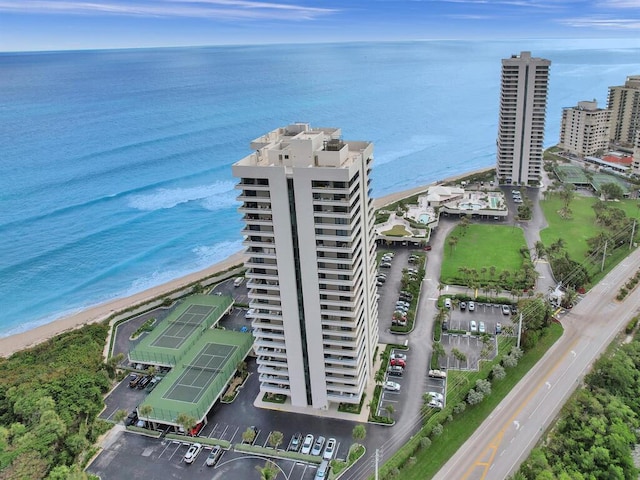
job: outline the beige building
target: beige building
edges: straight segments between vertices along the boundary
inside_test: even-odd
[[[541,179],[544,134],[546,114],[550,61],[545,59],[532,57],[530,52],[525,51],[502,60],[502,68],[499,125],[497,143],[497,161],[496,170],[499,183],[506,184],[537,185]]]
[[[233,165],[233,174],[240,179],[238,185],[244,224],[248,294],[261,392],[287,395],[293,407],[327,408],[334,402],[359,403],[368,381],[373,378],[374,353],[378,340],[378,324],[373,203],[369,196],[373,146],[371,142],[342,140],[340,130],[335,128],[311,128],[309,124],[298,123],[274,130],[250,143],[253,153]]]
[[[611,110],[598,108],[596,100],[591,101],[580,101],[576,107],[563,108],[560,132],[560,141],[558,146],[564,150],[583,157],[594,155],[607,149],[609,144],[609,125]]]
[[[633,146],[636,133],[640,124],[640,75],[626,77],[625,86],[617,86],[609,87],[608,108],[611,112],[610,139],[613,144],[628,147]]]
[[[640,128],[636,133],[634,148],[633,153],[632,169],[632,173],[640,175]]]

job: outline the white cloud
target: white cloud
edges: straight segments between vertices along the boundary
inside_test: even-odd
[[[0,0],[0,11],[46,14],[73,14],[116,15],[152,17],[181,17],[227,19],[269,19],[292,20],[306,20],[337,12],[335,9],[322,8],[267,2],[240,0],[165,0],[161,2],[138,2],[134,0],[126,2],[92,1],[73,0],[67,1],[33,0],[16,1]]]
[[[559,23],[572,27],[581,28],[613,29],[622,30],[640,30],[640,19],[616,18],[592,17],[584,17],[582,18],[568,18],[559,20]]]
[[[595,4],[600,8],[618,8],[622,9],[631,8],[640,8],[640,0],[601,0]]]

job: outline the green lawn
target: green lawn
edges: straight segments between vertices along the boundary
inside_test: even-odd
[[[595,214],[592,206],[597,203],[598,199],[591,197],[582,197],[578,196],[569,204],[573,216],[569,219],[562,219],[558,213],[564,204],[556,195],[540,202],[543,211],[549,226],[539,233],[545,246],[548,246],[559,238],[563,238],[566,242],[565,248],[572,259],[578,262],[582,262],[588,250],[587,239],[596,235],[600,228],[595,225]],[[629,217],[640,218],[640,212],[638,200],[624,200],[614,203],[616,207],[623,209]]]
[[[523,258],[519,251],[521,247],[527,245],[521,229],[510,226],[502,226],[470,224],[465,232],[459,225],[452,231],[445,242],[443,263],[441,271],[441,283],[458,283],[454,280],[461,277],[460,267],[475,269],[480,274],[482,267],[487,269],[486,278],[488,278],[490,266],[495,266],[496,276],[504,270],[509,270],[512,274],[521,268]],[[458,242],[452,249],[449,245],[449,239],[453,236],[458,237]]]
[[[546,335],[541,338],[535,348],[526,353],[515,368],[507,370],[507,376],[502,380],[492,382],[492,393],[481,403],[472,407],[468,407],[462,414],[455,416],[453,421],[444,424],[444,431],[442,435],[432,440],[431,447],[424,449],[419,449],[416,453],[416,463],[411,467],[407,467],[402,470],[400,478],[404,480],[425,480],[433,477],[474,432],[491,413],[500,402],[539,360],[545,353],[562,334],[563,330],[560,324],[552,324]],[[452,382],[453,372],[450,370],[448,382]],[[465,373],[461,372],[454,372],[462,378]]]
[[[390,236],[402,237],[407,236],[412,236],[411,232],[407,231],[403,225],[394,225],[391,229],[380,233],[383,235]]]

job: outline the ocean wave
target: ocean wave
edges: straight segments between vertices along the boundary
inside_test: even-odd
[[[211,211],[219,198],[226,198],[223,194],[232,192],[234,190],[235,182],[229,181],[223,181],[210,185],[203,185],[191,187],[173,188],[161,188],[147,194],[133,195],[128,200],[128,205],[132,208],[144,211],[150,211],[164,209],[169,209],[181,204],[196,201],[203,200],[202,205]],[[231,195],[229,200],[222,206],[227,207],[231,205],[233,197]]]

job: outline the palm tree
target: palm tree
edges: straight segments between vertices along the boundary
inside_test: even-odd
[[[534,247],[536,260],[539,259],[543,258],[546,254],[546,249],[543,242],[541,241],[536,241]]]
[[[124,409],[119,409],[114,415],[114,420],[117,422],[115,423],[123,422],[128,415],[128,412]]]
[[[139,406],[138,412],[140,416],[141,417],[148,418],[151,414],[153,411],[153,407],[149,404],[145,404],[140,407]]]
[[[183,428],[185,433],[187,433],[195,427],[197,420],[191,416],[185,413],[180,413],[176,419],[176,423]]]
[[[482,279],[485,280],[486,278],[487,268],[483,266],[482,268],[481,266],[480,272],[482,276]]]
[[[496,267],[493,265],[492,264],[489,268],[490,278],[493,279],[495,275],[496,271]]]
[[[268,443],[276,450],[277,450],[279,445],[283,442],[283,433],[279,431],[272,431],[270,435],[269,434]]]
[[[365,439],[367,434],[366,429],[364,425],[358,424],[353,428],[352,433],[352,438],[357,442],[361,441]]]
[[[391,418],[392,413],[393,414],[395,410],[392,404],[387,404],[385,407],[385,409],[387,413],[387,417],[390,421]]]
[[[448,244],[450,248],[450,254],[452,255],[454,249],[458,242],[458,237],[455,236],[451,236],[448,240]]]
[[[264,467],[256,466],[256,470],[260,473],[260,480],[275,480],[277,476],[278,471],[271,461],[267,460],[265,463]]]
[[[374,378],[377,385],[379,385],[383,383],[385,378],[385,374],[384,370],[380,369],[376,372],[375,377],[376,378]]]

